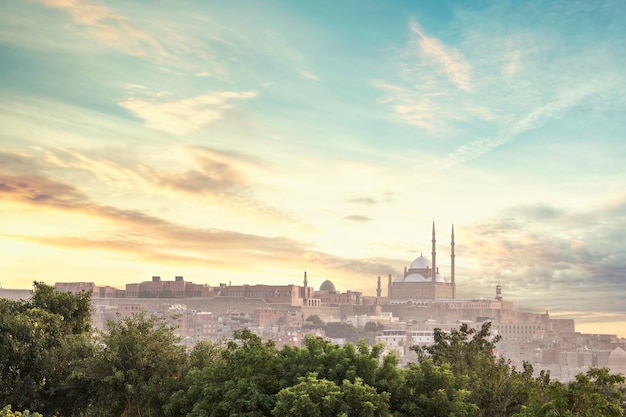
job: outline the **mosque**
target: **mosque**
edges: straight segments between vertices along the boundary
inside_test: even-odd
[[[436,261],[436,245],[435,224],[433,221],[432,232],[432,248],[431,255],[432,262],[423,256],[422,254],[412,262],[409,268],[405,267],[403,276],[399,277],[392,281],[391,275],[389,275],[388,289],[388,302],[391,304],[413,304],[428,300],[451,300],[455,299],[455,253],[454,226],[452,226],[451,238],[450,265],[450,276],[448,280],[440,273]],[[377,292],[377,297],[381,299],[380,276]]]

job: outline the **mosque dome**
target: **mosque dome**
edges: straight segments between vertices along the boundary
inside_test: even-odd
[[[425,282],[426,280],[421,274],[415,273],[413,273],[405,277],[404,282]]]
[[[395,282],[393,283],[404,282],[404,279],[401,277],[397,277],[394,281]]]
[[[441,275],[440,274],[436,274],[435,280],[436,282],[440,282],[444,283],[446,282],[445,278]]]
[[[426,269],[431,267],[431,262],[426,258],[421,255],[412,262],[410,269]]]
[[[320,292],[336,292],[336,290],[335,286],[332,281],[328,280],[325,280],[321,285],[319,289]]]

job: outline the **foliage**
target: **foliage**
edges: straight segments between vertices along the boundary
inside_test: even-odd
[[[51,416],[124,416],[217,416],[363,416],[428,417],[435,416],[510,417],[589,417],[594,416],[623,417],[624,378],[605,369],[591,369],[568,384],[552,381],[544,372],[536,380],[529,365],[518,371],[506,361],[495,357],[494,350],[498,338],[491,337],[489,323],[477,331],[465,325],[448,333],[436,329],[434,345],[422,349],[414,347],[419,361],[404,369],[398,368],[398,358],[392,354],[382,357],[383,345],[370,346],[362,340],[339,347],[319,337],[305,336],[302,348],[286,346],[279,352],[271,341],[266,342],[248,330],[235,331],[233,340],[220,343],[200,342],[188,353],[179,343],[171,328],[158,319],[141,314],[108,322],[106,331],[93,338],[90,326],[90,299],[88,294],[61,293],[41,283],[35,283],[35,295],[28,301],[0,300],[0,401],[11,405],[0,411],[0,417],[33,416],[38,414],[12,412],[10,406],[24,410],[34,409]],[[330,324],[338,332],[357,332],[351,325]]]
[[[68,415],[80,405],[75,394],[77,390],[72,384],[71,375],[84,357],[89,354],[90,347],[88,343],[91,318],[90,295],[86,293],[74,294],[60,292],[42,283],[36,282],[34,286],[34,293],[30,300],[22,301],[13,301],[0,298],[0,315],[3,319],[0,323],[0,401],[5,404],[10,404],[20,409],[37,409],[49,415]]]
[[[535,391],[528,405],[523,406],[521,411],[515,417],[554,417],[558,416],[569,417],[621,417],[625,414],[621,404],[623,394],[620,389],[620,384],[624,384],[624,376],[611,374],[607,368],[592,368],[586,373],[577,375],[574,381],[568,384],[563,384],[557,381],[551,381],[545,377],[540,380],[542,384],[541,388]]]
[[[212,356],[209,366],[202,368],[192,368],[183,390],[178,392],[175,399],[188,407],[192,405],[191,409],[178,410],[193,416],[268,416],[275,405],[275,394],[280,390],[276,350],[273,342],[265,342],[245,328],[234,332],[234,340],[227,343],[225,347],[219,350],[218,356]],[[170,403],[167,408],[168,412],[176,416],[176,403]]]
[[[389,394],[385,392],[379,394],[374,388],[363,383],[359,377],[353,383],[345,379],[340,386],[333,382],[325,379],[318,379],[314,373],[299,379],[299,384],[283,389],[278,393],[276,406],[272,412],[275,417],[320,417],[324,416],[367,417],[382,417],[388,415],[388,406]]]
[[[342,393],[337,384],[326,379],[318,379],[316,374],[312,374],[305,378],[301,378],[299,383],[293,386],[286,388],[279,392],[276,406],[272,412],[275,417],[309,417],[338,416],[341,408],[342,398],[341,400]]]
[[[349,342],[355,343],[364,336],[365,332],[361,329],[357,328],[352,325],[348,323],[336,322],[328,322],[324,327],[325,333],[327,337],[334,338],[341,338],[345,339]]]
[[[466,389],[468,377],[462,376],[457,376],[452,372],[450,364],[446,363],[440,366],[434,364],[431,359],[426,359],[417,364],[411,364],[408,370],[403,375],[402,383],[397,385],[393,393],[393,405],[397,412],[396,416],[426,417],[451,416],[468,417],[477,415],[478,406],[471,402],[471,392]]]
[[[519,411],[522,405],[527,403],[529,392],[533,389],[534,381],[532,377],[533,368],[527,363],[522,371],[518,371],[503,358],[497,359],[493,351],[500,338],[490,336],[490,322],[485,322],[478,331],[464,324],[448,333],[439,329],[435,329],[435,343],[423,349],[415,348],[421,361],[431,359],[436,366],[448,365],[451,372],[458,378],[465,378],[467,382],[465,388],[470,392],[469,401],[478,406],[477,416],[493,417],[500,416],[510,416]]]
[[[166,416],[177,416],[186,415],[191,412],[195,403],[201,396],[201,386],[195,382],[201,379],[201,373],[206,369],[218,363],[221,356],[221,350],[223,346],[206,341],[201,341],[196,344],[188,355],[184,372],[184,381],[181,387],[171,395],[167,402],[164,410]]]
[[[153,317],[146,317],[144,313],[109,321],[106,325],[107,329],[99,338],[99,348],[92,359],[87,361],[83,376],[85,388],[92,393],[91,409],[99,416],[163,416],[163,407],[173,392],[180,388],[183,378],[183,372],[186,359],[184,348],[177,345],[178,340],[171,328]]]
[[[193,416],[268,415],[276,407],[277,394],[283,389],[302,383],[302,378],[312,375],[346,389],[355,396],[363,390],[359,387],[367,385],[375,393],[381,392],[378,387],[385,387],[397,380],[397,360],[393,357],[380,363],[381,345],[370,347],[362,341],[356,345],[348,344],[341,347],[317,337],[306,335],[303,349],[287,346],[277,352],[272,342],[265,342],[247,330],[235,331],[235,339],[224,346],[212,346],[206,366],[191,366],[185,382],[185,387],[174,395],[166,408],[168,415],[187,414]]]
[[[24,410],[24,412],[16,411],[12,411],[12,409],[10,405],[6,405],[1,411],[0,409],[0,417],[43,417],[42,415],[36,412],[32,413],[31,414],[29,410]]]
[[[286,346],[279,354],[280,359],[282,387],[286,387],[297,383],[299,377],[312,373],[316,373],[321,378],[340,384],[347,379],[353,383],[358,376],[367,384],[374,386],[378,378],[379,360],[384,346],[378,344],[371,348],[362,340],[355,345],[348,343],[342,347],[333,344],[321,338],[310,335],[306,335],[304,339],[304,347],[300,349]]]
[[[54,287],[46,285],[41,282],[35,282],[33,296],[28,304],[34,308],[39,308],[60,317],[63,329],[66,333],[76,335],[85,333],[91,331],[91,294],[87,292],[83,292],[76,294],[58,291]]]

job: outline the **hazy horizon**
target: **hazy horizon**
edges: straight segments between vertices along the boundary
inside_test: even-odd
[[[35,0],[27,2],[4,2],[0,18],[0,228],[4,288],[30,288],[33,281],[56,282],[84,281],[113,286],[181,275],[195,283],[301,284],[304,270],[315,289],[328,278],[342,291],[353,290],[374,296],[377,277],[397,276],[421,253],[430,258],[432,221],[437,227],[437,266],[449,279],[451,225],[455,226],[457,298],[494,297],[497,283],[517,308],[576,319],[578,331],[626,335],[626,117],[626,3],[619,1],[483,1],[200,2],[140,4],[119,1]]]

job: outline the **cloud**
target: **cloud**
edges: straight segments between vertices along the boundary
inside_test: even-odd
[[[366,259],[362,260],[358,259],[343,258],[319,252],[306,252],[305,259],[310,262],[330,268],[331,270],[340,271],[350,274],[361,279],[365,276],[372,277],[372,287],[374,284],[374,277],[379,275],[396,274],[399,272],[389,264],[388,260],[374,259]],[[363,287],[361,282],[359,286]]]
[[[58,146],[46,149],[35,147],[26,150],[12,151],[0,151],[0,173],[10,177],[31,177],[44,178],[54,175],[66,179],[72,183],[80,183],[83,188],[100,187],[106,187],[109,195],[147,187],[151,185],[150,180],[143,175],[142,169],[133,152],[126,147],[122,148],[108,148],[89,151],[79,151]]]
[[[71,186],[42,177],[34,176],[2,176],[0,179],[0,189],[4,198],[33,204],[43,204],[54,207],[70,209],[76,207],[77,203],[81,201],[83,196],[78,190]]]
[[[508,297],[526,307],[532,305],[540,309],[568,310],[575,306],[583,311],[610,312],[624,311],[618,295],[626,292],[626,241],[615,236],[617,230],[623,230],[626,226],[626,213],[615,214],[612,204],[607,203],[600,207],[587,211],[566,210],[545,205],[519,206],[508,209],[492,220],[464,228],[457,249],[457,258],[467,259],[474,263],[473,268],[464,270],[468,282],[472,282],[473,291],[483,292],[497,284],[503,284]],[[601,219],[611,219],[607,223]]]
[[[527,132],[543,128],[551,121],[565,117],[575,111],[598,114],[624,109],[620,99],[626,92],[623,71],[624,60],[614,53],[624,47],[610,27],[623,23],[618,17],[599,28],[596,14],[618,16],[617,3],[590,6],[577,2],[573,4],[553,3],[548,7],[537,8],[530,3],[521,7],[506,3],[499,3],[477,10],[459,5],[454,8],[454,18],[439,32],[455,39],[455,49],[431,35],[415,20],[410,21],[405,45],[393,49],[396,76],[372,81],[372,85],[381,92],[379,103],[387,108],[395,119],[430,133],[429,137],[453,149],[439,158],[438,169],[445,169],[488,154],[506,144],[519,140]],[[557,16],[577,28],[574,32],[555,32],[552,23]]]
[[[370,197],[356,197],[348,200],[349,203],[354,203],[358,204],[371,205],[375,204],[378,202],[376,200]]]
[[[448,78],[460,89],[468,92],[472,90],[471,75],[470,77],[471,68],[469,64],[465,59],[460,52],[451,47],[447,47],[436,38],[427,36],[424,31],[416,21],[411,20],[410,25],[410,30],[415,37],[410,42],[410,46],[414,45],[418,47],[418,53],[422,56],[424,60],[432,59],[437,63]]]
[[[253,211],[255,216],[261,215],[283,222],[297,222],[293,215],[285,210],[264,202],[257,196],[257,192],[262,188],[261,179],[267,176],[269,170],[265,163],[255,157],[232,151],[225,151],[203,146],[193,146],[185,148],[185,154],[191,158],[191,168],[182,171],[150,167],[144,167],[139,170],[146,175],[146,181],[150,181],[159,187],[189,195],[205,197],[226,207],[231,207],[230,211]],[[188,166],[189,164],[183,162],[179,165]]]
[[[103,5],[83,0],[36,0],[47,7],[61,9],[67,11],[75,22],[88,28],[91,34],[101,42],[110,47],[119,49],[128,54],[141,57],[152,57],[160,60],[168,58],[169,55],[161,44],[153,37],[130,23],[126,17]]]
[[[0,172],[6,172],[17,173],[21,175],[37,174],[42,170],[37,159],[32,157],[31,155],[25,152],[8,152],[0,150]]]
[[[184,148],[175,147],[167,150],[171,169],[165,168],[145,156],[139,157],[138,150],[125,148],[110,148],[87,151],[80,151],[58,147],[49,149],[34,148],[27,151],[11,152],[0,150],[0,173],[5,178],[55,178],[57,182],[65,181],[69,184],[81,184],[74,190],[106,190],[104,194],[108,201],[117,201],[121,198],[133,198],[139,188],[145,197],[171,198],[171,191],[205,199],[207,204],[214,204],[229,212],[245,213],[294,225],[300,222],[292,213],[264,202],[257,194],[263,187],[262,179],[272,175],[270,168],[258,158],[234,151],[224,151],[204,146],[191,146]],[[2,184],[5,191],[13,191],[9,184]]]
[[[410,125],[438,134],[449,130],[448,123],[452,121],[464,120],[468,118],[469,114],[466,104],[467,98],[475,90],[471,78],[471,66],[468,61],[458,50],[447,46],[439,40],[428,35],[415,20],[411,19],[409,23],[409,37],[406,46],[398,49],[395,61],[399,66],[398,81],[372,80],[372,85],[384,93],[379,102],[390,107],[396,118]]]
[[[84,194],[72,186],[45,177],[21,177],[1,176],[0,180],[2,196],[6,199],[31,205],[80,213],[109,221],[115,226],[123,226],[129,228],[135,233],[153,238],[163,239],[168,242],[177,242],[181,246],[192,244],[200,244],[207,247],[219,247],[228,246],[232,249],[242,247],[259,253],[263,252],[263,242],[267,243],[275,249],[284,252],[296,251],[298,246],[295,241],[279,238],[265,238],[258,236],[215,229],[205,229],[182,226],[157,217],[134,210],[121,209],[113,206],[102,205],[92,201]]]
[[[130,97],[118,104],[146,122],[145,123],[148,127],[174,135],[183,136],[198,132],[207,125],[222,119],[228,110],[233,108],[232,100],[246,100],[256,97],[256,92],[245,92],[217,91],[194,97],[176,100],[163,100],[157,97],[146,98]]]
[[[355,222],[368,222],[372,220],[372,219],[366,216],[360,215],[348,215],[350,216],[343,217],[347,220]]]
[[[75,250],[88,250],[93,249],[114,251],[138,258],[167,263],[195,264],[241,271],[254,269],[264,264],[275,268],[277,264],[299,268],[304,265],[315,266],[328,272],[348,273],[357,276],[366,271],[371,274],[393,269],[388,265],[377,261],[345,258],[322,252],[303,242],[285,237],[265,236],[207,227],[195,227],[177,223],[137,210],[127,209],[96,203],[75,187],[45,177],[0,175],[0,199],[19,203],[30,209],[37,208],[46,211],[52,210],[73,215],[73,222],[78,222],[76,215],[88,216],[106,222],[107,226],[103,231],[91,233],[87,236],[69,233],[61,235],[3,235],[4,238],[17,239],[57,247],[63,247]],[[241,265],[241,259],[245,259],[247,264]]]
[[[203,147],[193,147],[188,150],[195,161],[197,167],[183,172],[161,171],[152,171],[158,184],[173,189],[193,194],[202,194],[219,196],[227,194],[233,194],[241,191],[247,187],[247,181],[245,175],[237,168],[237,164],[242,158],[234,157],[232,153],[224,153]]]
[[[216,20],[212,20],[186,9],[168,11],[165,17],[161,8],[155,7],[148,10],[122,4],[115,8],[96,1],[82,0],[32,0],[46,7],[63,11],[69,16],[70,21],[48,29],[39,27],[50,23],[50,16],[41,17],[37,20],[34,13],[21,21],[13,17],[13,24],[20,23],[18,29],[24,30],[25,25],[29,26],[31,32],[47,31],[46,36],[26,36],[22,33],[17,36],[10,32],[12,39],[22,45],[26,42],[40,49],[55,50],[92,53],[96,44],[156,64],[158,70],[179,75],[216,78],[225,81],[231,81],[226,66],[226,60],[218,56],[225,51],[231,59],[233,54],[237,54],[246,41],[238,32]],[[25,9],[16,7],[19,11]]]
[[[398,119],[410,125],[435,133],[444,130],[445,125],[441,107],[426,94],[402,87],[399,85],[379,80],[372,81],[373,86],[386,93],[378,101],[384,105],[389,105]]]
[[[320,81],[319,77],[318,77],[310,72],[305,70],[301,70],[299,73],[301,77],[309,80],[316,81]]]

